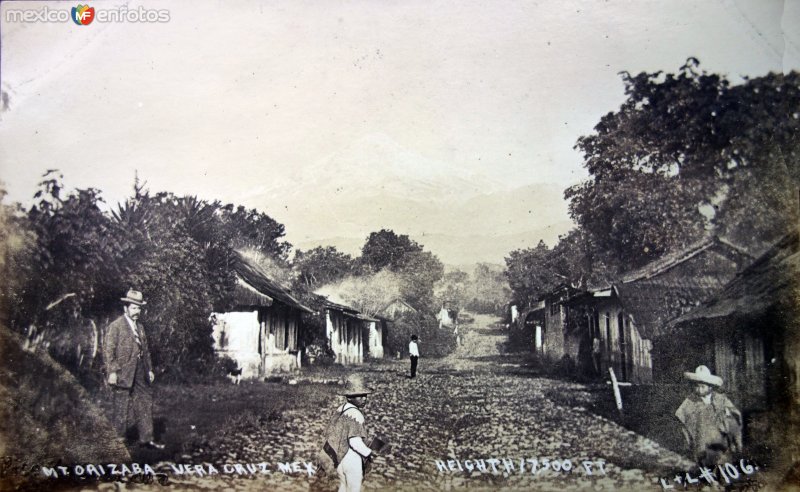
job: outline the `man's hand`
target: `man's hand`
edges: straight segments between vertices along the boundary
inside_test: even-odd
[[[149,382],[152,383],[153,383],[155,379],[155,375],[153,371],[149,371]]]
[[[374,457],[372,453],[366,457],[362,457],[362,471],[363,475],[365,475],[371,470]]]
[[[117,383],[117,373],[115,372],[111,372],[109,375],[108,381],[110,385],[116,385]]]

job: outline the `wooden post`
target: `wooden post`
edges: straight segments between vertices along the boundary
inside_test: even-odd
[[[622,412],[623,406],[620,389],[620,387],[612,367],[609,367],[609,371],[612,385],[617,408],[620,413]]]

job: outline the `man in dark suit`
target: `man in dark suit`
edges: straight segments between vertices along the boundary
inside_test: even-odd
[[[147,341],[143,326],[138,321],[142,306],[146,304],[141,292],[130,289],[122,300],[125,304],[124,314],[108,325],[106,333],[103,354],[113,401],[113,423],[119,435],[124,436],[130,424],[135,425],[138,430],[140,443],[149,447],[161,449],[163,445],[155,442],[153,435],[152,408],[153,404],[151,386],[155,378]]]

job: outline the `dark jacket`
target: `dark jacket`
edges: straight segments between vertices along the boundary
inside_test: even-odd
[[[137,328],[141,338],[141,351],[130,326],[124,315],[118,318],[108,325],[106,332],[103,350],[103,355],[106,368],[108,374],[117,372],[117,381],[116,386],[129,389],[133,386],[135,370],[141,354],[142,368],[145,372],[145,380],[150,381],[147,375],[152,369],[152,364],[145,333],[141,323],[136,322]]]

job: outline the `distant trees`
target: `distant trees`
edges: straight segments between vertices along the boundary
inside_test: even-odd
[[[355,265],[354,259],[349,255],[339,251],[333,246],[324,247],[320,246],[307,251],[297,250],[293,260],[293,264],[299,276],[301,282],[308,286],[319,286],[336,282],[351,274]]]
[[[507,278],[504,274],[504,270],[501,266],[485,263],[478,263],[467,284],[467,294],[468,300],[465,307],[469,310],[480,313],[489,314],[500,314],[504,306],[508,301],[511,295]]]
[[[361,256],[354,261],[354,268],[357,276],[363,277],[375,274],[385,269],[398,275],[401,280],[400,285],[400,296],[417,308],[431,312],[434,308],[434,284],[441,279],[444,274],[444,266],[438,258],[430,252],[424,251],[423,246],[412,240],[406,235],[399,235],[390,229],[383,229],[368,236],[363,247]]]
[[[374,273],[384,268],[388,268],[393,271],[402,271],[413,256],[423,252],[423,247],[416,242],[410,239],[408,235],[398,235],[393,230],[383,229],[377,232],[371,232],[362,248],[359,265],[368,272]]]

